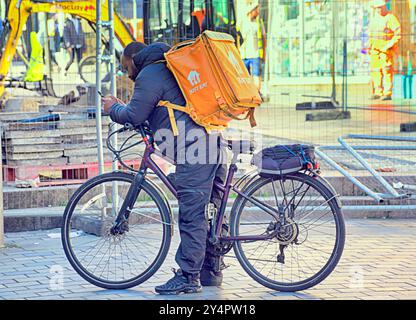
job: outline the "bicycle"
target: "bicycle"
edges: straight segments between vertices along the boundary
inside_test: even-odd
[[[79,73],[81,78],[84,82],[85,83],[95,83],[96,79],[96,55],[91,55],[86,57],[85,57],[80,61],[79,66]],[[110,66],[108,61],[103,61],[101,65],[102,69],[103,81],[106,82],[105,80],[108,75],[110,71]],[[106,54],[106,50],[102,50],[102,54]]]
[[[239,148],[232,148],[236,141],[224,140],[224,145],[230,149],[233,155],[225,183],[215,185],[223,194],[222,204],[209,220],[210,226],[209,239],[218,255],[226,255],[234,248],[235,256],[243,268],[254,280],[271,289],[279,291],[297,291],[309,288],[323,281],[335,268],[342,254],[345,241],[345,225],[337,195],[329,184],[314,169],[294,173],[264,177],[253,171],[233,182],[234,175],[237,170],[237,161],[240,154],[252,154],[255,147],[252,141],[244,140],[238,141]],[[176,198],[177,192],[171,178],[165,175],[153,159],[152,155],[160,155],[154,145],[153,133],[146,125],[134,128],[129,124],[114,132],[120,133],[129,130],[134,133],[125,141],[138,136],[142,137],[132,145],[145,144],[140,168],[136,170],[124,163],[120,153],[132,147],[124,147],[124,142],[117,151],[111,145],[111,133],[107,140],[108,147],[124,167],[128,168],[127,172],[117,171],[100,175],[86,182],[74,193],[65,209],[62,230],[62,244],[69,262],[79,275],[92,284],[108,289],[126,289],[140,284],[148,279],[160,268],[168,253],[173,233],[174,217],[165,193],[149,176],[152,172]],[[227,204],[231,191],[237,194],[228,218],[226,212]]]
[[[96,80],[96,64],[97,58],[95,54],[84,57],[79,63],[79,74],[84,83],[90,84],[94,84]],[[101,63],[102,82],[110,82],[110,61],[104,59]],[[108,56],[110,52],[109,46],[109,42],[103,42],[101,49],[101,56]],[[120,60],[120,53],[116,50],[115,54],[115,58],[118,63]],[[121,66],[117,66],[117,71],[121,71]]]

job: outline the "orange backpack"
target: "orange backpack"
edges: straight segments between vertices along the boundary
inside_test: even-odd
[[[257,126],[254,117],[254,109],[259,106],[262,102],[259,92],[246,68],[234,43],[233,37],[225,33],[205,31],[194,40],[182,42],[174,46],[165,55],[167,66],[175,77],[186,100],[186,106],[179,106],[166,101],[160,101],[158,105],[167,107],[174,135],[179,135],[173,111],[178,110],[188,113],[196,123],[204,127],[207,131],[224,129],[232,119],[240,120],[249,119],[252,127]]]

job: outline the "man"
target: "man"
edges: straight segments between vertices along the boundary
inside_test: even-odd
[[[57,55],[60,51],[61,47],[61,37],[59,29],[59,23],[57,14],[53,14],[53,16],[47,20],[47,25],[49,44],[50,54],[52,62],[58,67],[58,71],[59,73],[61,69],[59,64],[57,61]]]
[[[42,81],[44,77],[45,71],[45,66],[43,58],[44,52],[43,47],[39,40],[38,34],[34,30],[30,34],[30,41],[31,49],[30,60],[29,64],[28,69],[24,78],[24,81],[29,82],[35,82]],[[42,36],[41,39],[45,39]]]
[[[79,18],[72,18],[68,15],[65,25],[63,33],[63,37],[64,43],[70,55],[70,60],[65,68],[65,76],[76,57],[77,62],[78,72],[80,71],[79,64],[82,58],[82,54],[85,47],[85,35],[82,28],[81,22]]]
[[[120,124],[131,123],[136,126],[148,121],[154,134],[156,143],[161,147],[165,142],[171,140],[166,150],[173,146],[174,153],[172,157],[176,163],[175,185],[178,191],[179,215],[179,226],[181,241],[176,256],[176,261],[180,268],[166,284],[156,287],[156,292],[163,294],[193,293],[201,291],[201,285],[220,285],[222,280],[221,263],[221,258],[212,254],[207,238],[208,230],[208,224],[205,214],[205,208],[211,201],[218,209],[221,196],[218,190],[213,190],[213,180],[223,182],[225,177],[225,166],[221,164],[222,153],[218,147],[218,136],[208,135],[205,129],[196,124],[186,113],[175,111],[175,118],[178,125],[179,133],[178,137],[173,137],[169,116],[165,107],[157,107],[159,100],[166,100],[178,105],[185,105],[185,100],[173,75],[163,62],[164,54],[171,48],[163,43],[154,43],[148,46],[139,42],[134,42],[125,47],[121,60],[121,64],[135,84],[133,96],[130,102],[125,105],[115,97],[109,96],[103,99],[103,107],[105,112],[109,113],[112,120]],[[210,137],[217,139],[215,162],[192,163],[186,156],[184,160],[180,155],[187,154],[189,150],[198,149],[197,153],[208,152],[206,143]],[[192,132],[192,138],[188,140],[183,136]],[[170,132],[170,137],[166,137],[166,132]]]
[[[380,99],[384,101],[391,100],[393,84],[393,66],[394,54],[401,36],[401,27],[397,18],[387,10],[386,0],[375,0],[372,5],[375,11],[374,15],[370,21],[369,28],[370,50],[370,68],[372,84],[372,93],[371,100]]]
[[[260,92],[261,86],[261,60],[263,56],[263,45],[264,29],[261,23],[259,15],[259,6],[257,1],[248,3],[247,11],[247,21],[242,22],[240,29],[244,41],[239,49],[244,62],[258,89]]]

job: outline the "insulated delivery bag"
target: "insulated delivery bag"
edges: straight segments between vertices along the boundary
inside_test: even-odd
[[[211,31],[205,31],[194,40],[186,41],[173,46],[165,55],[167,66],[175,77],[186,100],[186,107],[173,104],[168,101],[160,101],[158,106],[167,107],[174,135],[178,135],[178,131],[174,116],[173,109],[188,113],[195,122],[203,127],[208,131],[225,129],[231,120],[240,120],[249,119],[252,127],[256,125],[254,117],[254,111],[262,102],[259,92],[242,60],[237,48],[233,37],[229,34]]]

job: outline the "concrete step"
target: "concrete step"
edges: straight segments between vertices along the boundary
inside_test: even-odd
[[[58,186],[35,188],[28,188],[24,189],[20,188],[4,187],[4,210],[15,209],[41,208],[65,206],[72,195],[79,187],[79,185],[68,185],[66,186]],[[364,192],[342,175],[326,175],[325,177],[334,188],[339,195],[348,197],[367,196]],[[355,176],[356,178],[376,192],[385,193],[385,190],[377,184],[372,176],[361,174]],[[385,178],[390,183],[401,181],[403,184],[416,185],[416,175],[408,175],[396,176],[386,174]],[[174,199],[173,195],[166,188],[158,179],[153,179],[165,192],[169,199]]]
[[[62,218],[65,207],[61,206],[58,207],[34,208],[22,209],[12,209],[4,211],[4,224],[5,232],[16,232],[42,230],[49,229],[60,228],[62,223]],[[416,218],[416,210],[390,210],[381,207],[370,197],[344,196],[339,198],[343,207],[342,209],[345,219],[360,218]],[[170,204],[173,210],[175,220],[177,220],[178,210],[178,204],[176,200],[169,200]],[[396,201],[391,201],[390,205],[411,205],[416,206],[416,200],[412,201],[409,200],[404,202]],[[231,208],[234,203],[235,199],[230,199],[227,204],[227,213],[229,214]],[[261,212],[257,207],[247,209],[250,213]],[[358,206],[371,206],[372,210],[359,210]],[[149,202],[144,205],[144,207],[151,207],[153,203]]]

